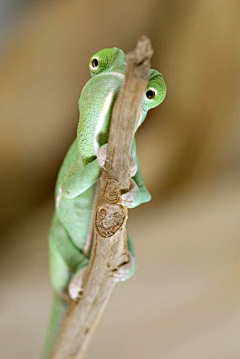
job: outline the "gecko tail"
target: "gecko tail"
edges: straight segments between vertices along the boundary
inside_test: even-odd
[[[51,315],[48,326],[47,333],[43,348],[39,359],[49,359],[55,343],[55,341],[59,332],[62,322],[63,319],[68,309],[70,304],[62,299],[58,294],[54,292],[53,295],[52,305],[51,310]]]

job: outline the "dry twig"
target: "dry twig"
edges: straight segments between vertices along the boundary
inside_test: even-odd
[[[70,307],[62,326],[57,342],[50,359],[82,359],[85,351],[96,326],[107,304],[115,285],[109,273],[128,260],[127,249],[126,225],[128,213],[127,208],[118,204],[120,200],[120,195],[128,190],[130,177],[129,166],[131,148],[137,122],[141,111],[143,94],[147,86],[150,66],[150,60],[153,53],[150,41],[146,36],[142,36],[139,41],[135,50],[127,55],[127,63],[124,81],[113,111],[109,136],[107,159],[99,181],[98,200],[90,261],[84,280],[84,292],[80,301]]]

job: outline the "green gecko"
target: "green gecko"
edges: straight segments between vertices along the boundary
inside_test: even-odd
[[[63,318],[71,300],[78,300],[83,292],[82,283],[84,272],[88,264],[91,246],[92,225],[94,210],[95,196],[98,179],[106,158],[108,135],[113,106],[118,95],[123,81],[126,64],[126,57],[123,51],[117,48],[108,48],[100,51],[90,58],[89,65],[91,77],[82,90],[79,101],[79,107],[80,115],[77,132],[77,137],[69,149],[59,172],[55,192],[55,211],[49,234],[50,275],[54,293],[52,312],[44,348],[41,355],[41,359],[49,358]],[[144,183],[137,158],[135,141],[133,141],[130,165],[130,190],[121,196],[121,203],[129,208],[133,208],[152,199]],[[166,93],[166,86],[162,76],[157,70],[150,69],[149,82],[142,101],[142,110],[136,130],[143,122],[149,109],[156,107],[164,100]],[[128,248],[129,262],[119,267],[117,271],[108,273],[114,281],[123,281],[128,279],[135,273],[136,263],[132,244],[128,233]]]

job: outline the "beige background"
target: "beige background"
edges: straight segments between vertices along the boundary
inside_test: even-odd
[[[155,52],[152,65],[163,73],[168,89],[167,99],[159,108],[151,112],[137,136],[138,151],[145,180],[153,197],[152,202],[130,212],[129,224],[138,259],[138,272],[132,280],[117,287],[87,355],[86,359],[105,358],[193,359],[198,358],[237,359],[240,355],[240,240],[240,194],[239,189],[240,127],[239,123],[240,71],[239,21],[240,5],[237,0],[165,1],[87,1],[39,1],[30,5],[27,1],[13,5],[2,23],[0,61],[0,93],[1,199],[0,203],[1,215],[0,267],[1,285],[0,308],[0,342],[1,358],[37,358],[44,338],[51,299],[51,291],[47,269],[47,232],[53,209],[53,189],[58,170],[67,148],[75,137],[78,118],[77,100],[82,87],[89,77],[87,65],[90,55],[105,47],[118,46],[126,52],[134,48],[137,39],[143,32],[151,37]]]

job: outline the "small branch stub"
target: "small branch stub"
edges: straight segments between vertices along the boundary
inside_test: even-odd
[[[107,238],[112,236],[116,234],[116,233],[122,226],[124,222],[125,216],[122,206],[115,204],[111,205],[105,204],[98,207],[96,217],[96,227],[99,234],[103,237]]]

